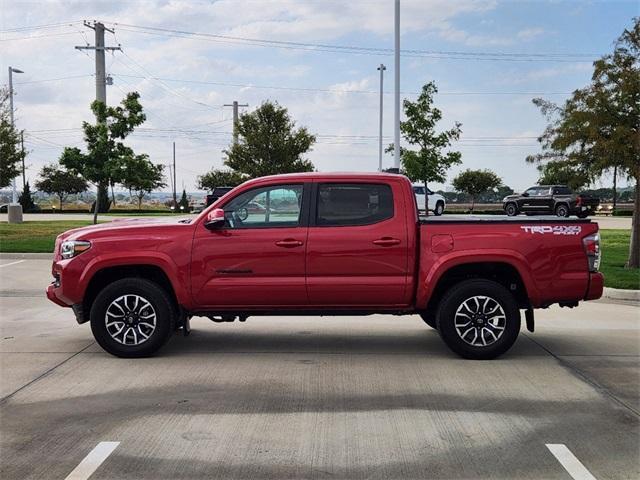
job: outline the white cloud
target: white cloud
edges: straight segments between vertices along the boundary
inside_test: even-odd
[[[517,38],[521,40],[530,40],[538,37],[546,33],[545,29],[538,27],[532,27],[534,28],[529,28],[521,30],[517,34]]]

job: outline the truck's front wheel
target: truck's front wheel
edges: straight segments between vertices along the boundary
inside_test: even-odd
[[[438,316],[438,331],[449,348],[464,358],[483,360],[496,358],[506,352],[516,340],[520,330],[520,313],[516,302],[512,294],[500,284],[489,280],[474,279],[461,282],[452,288],[441,301]]]
[[[175,328],[175,309],[171,300],[165,290],[155,283],[145,279],[135,278],[125,278],[106,286],[97,296],[91,308],[90,317],[92,331],[96,340],[104,350],[116,356],[130,358],[150,356],[166,343]]]

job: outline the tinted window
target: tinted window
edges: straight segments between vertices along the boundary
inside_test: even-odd
[[[424,187],[416,186],[414,186],[413,189],[414,193],[419,195],[423,195],[425,194],[425,190]]]
[[[303,191],[303,185],[279,185],[250,190],[239,195],[233,199],[224,207],[226,219],[227,228],[253,228],[298,226],[300,222],[300,216]]]
[[[548,195],[549,191],[549,188],[545,187],[534,187],[529,189],[525,192],[527,193],[531,196],[543,196]]]
[[[393,217],[393,197],[390,185],[374,184],[320,184],[318,192],[316,224],[323,226],[349,226],[373,224]]]
[[[558,187],[554,188],[554,194],[561,195],[569,195],[572,193],[570,189],[567,187]]]

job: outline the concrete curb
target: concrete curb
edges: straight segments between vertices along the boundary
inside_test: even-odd
[[[15,259],[36,260],[53,260],[53,252],[49,253],[0,253],[0,259]]]
[[[640,290],[617,289],[605,287],[604,290],[603,297],[618,300],[632,301],[640,303]]]

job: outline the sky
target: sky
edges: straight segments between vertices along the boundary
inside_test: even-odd
[[[223,150],[231,142],[232,108],[223,106],[236,100],[250,106],[240,111],[249,112],[268,99],[288,108],[297,125],[304,126],[319,139],[307,156],[319,171],[375,171],[378,165],[379,65],[385,63],[384,94],[384,144],[393,139],[393,0],[46,0],[38,1],[0,0],[0,83],[6,84],[9,65],[25,72],[14,76],[16,126],[24,129],[29,181],[34,182],[42,166],[58,159],[64,146],[83,147],[81,121],[92,121],[89,105],[95,99],[94,52],[73,48],[94,43],[94,33],[82,21],[100,21],[115,32],[106,34],[106,44],[123,48],[107,55],[106,67],[114,83],[107,87],[107,103],[117,105],[128,91],[138,91],[148,120],[125,142],[138,153],[147,153],[155,164],[172,163],[172,142],[176,142],[177,186],[194,192],[198,175],[223,166]],[[537,169],[525,162],[525,156],[541,151],[536,140],[547,123],[531,100],[537,96],[562,103],[573,90],[589,83],[593,61],[612,50],[615,40],[640,12],[639,1],[601,1],[401,0],[401,98],[415,99],[423,84],[433,79],[440,90],[434,101],[444,116],[438,128],[449,129],[456,121],[462,124],[462,137],[451,148],[462,152],[462,165],[452,168],[444,185],[434,184],[431,188],[447,188],[456,174],[465,169],[492,168],[506,184],[519,191],[537,182]],[[393,166],[392,156],[384,155],[383,167]],[[607,186],[612,179],[603,178],[601,186]]]

